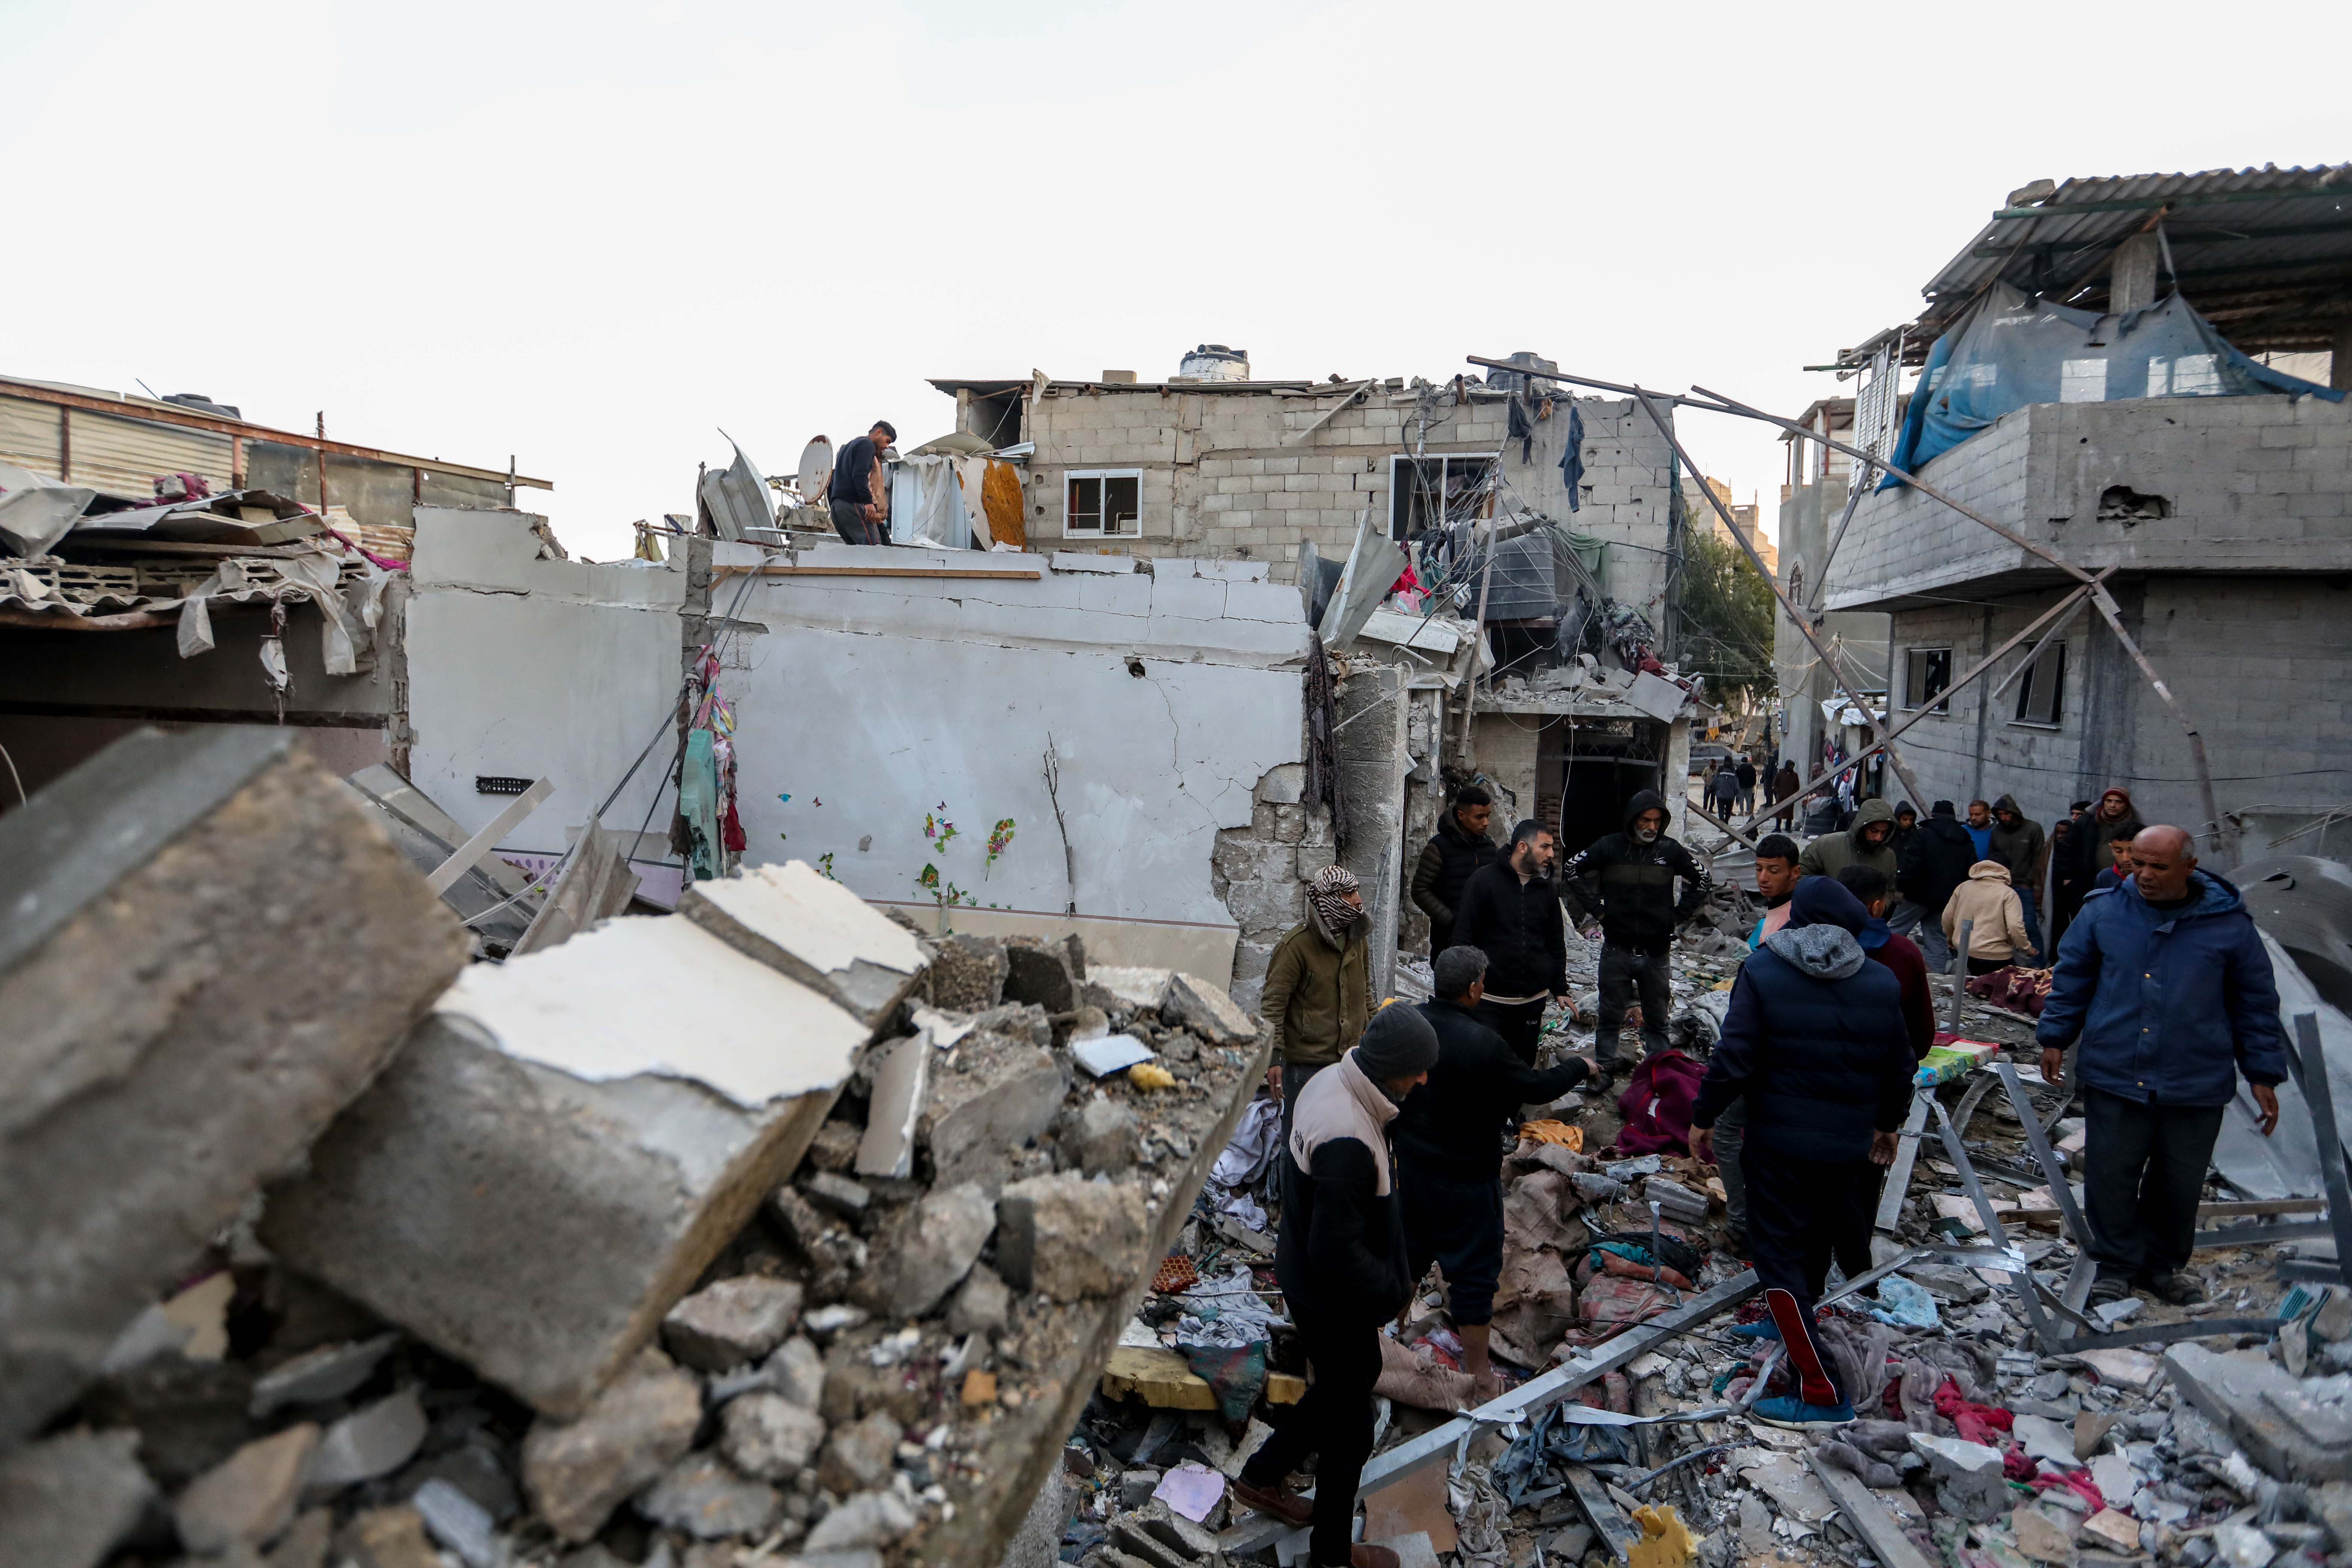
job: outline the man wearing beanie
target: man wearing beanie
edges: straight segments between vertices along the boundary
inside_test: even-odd
[[[1442,1265],[1451,1317],[1464,1344],[1464,1368],[1474,1379],[1475,1398],[1481,1404],[1500,1392],[1488,1357],[1492,1304],[1501,1268],[1505,1230],[1500,1170],[1503,1133],[1523,1106],[1545,1104],[1569,1092],[1589,1075],[1586,1061],[1572,1055],[1549,1070],[1530,1068],[1476,1015],[1487,966],[1486,955],[1472,946],[1456,946],[1439,952],[1433,965],[1435,998],[1420,1009],[1434,1029],[1440,1050],[1427,1084],[1406,1100],[1394,1129],[1412,1278],[1417,1285],[1433,1261]]]
[[[1915,1066],[1895,973],[1868,960],[1858,939],[1870,916],[1853,892],[1828,877],[1800,882],[1788,922],[1747,959],[1733,986],[1721,1035],[1693,1110],[1694,1153],[1712,1159],[1712,1128],[1727,1106],[1743,1095],[1749,1109],[1743,1160],[1753,1268],[1766,1292],[1770,1333],[1783,1340],[1799,1386],[1795,1394],[1760,1400],[1751,1413],[1768,1424],[1800,1428],[1850,1423],[1855,1413],[1819,1351],[1812,1314],[1834,1253],[1866,1242],[1875,1184],[1871,1167],[1889,1163],[1911,1099]]]
[[[1374,1438],[1373,1387],[1381,1369],[1381,1327],[1404,1306],[1414,1287],[1387,1131],[1403,1099],[1425,1080],[1439,1054],[1439,1041],[1428,1020],[1411,1007],[1390,1002],[1372,1016],[1359,1043],[1332,1068],[1318,1074],[1298,1092],[1280,1173],[1283,1215],[1275,1272],[1315,1375],[1313,1384],[1240,1473],[1234,1491],[1247,1505],[1296,1525],[1311,1525],[1309,1562],[1316,1568],[1397,1568],[1397,1554],[1382,1547],[1350,1544],[1358,1482]],[[1318,1456],[1313,1504],[1286,1490],[1286,1479],[1311,1453]]]

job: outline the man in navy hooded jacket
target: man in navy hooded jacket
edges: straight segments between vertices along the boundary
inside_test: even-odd
[[[2098,1275],[2090,1297],[2095,1305],[2120,1300],[2139,1285],[2173,1305],[2202,1300],[2202,1290],[2180,1270],[2191,1254],[2198,1206],[2214,1144],[2241,1074],[2250,1082],[2263,1135],[2272,1134],[2279,1116],[2274,1087],[2287,1073],[2272,963],[2234,886],[2217,875],[2198,870],[2190,835],[2175,826],[2142,827],[2131,842],[2135,875],[2117,888],[2090,895],[2066,930],[2037,1032],[2044,1078],[2060,1083],[2064,1048],[2079,1040],[2076,1064],[2086,1107],[2084,1205]]]
[[[1871,917],[1853,893],[1830,877],[1801,880],[1791,899],[1790,921],[1749,955],[1732,988],[1722,1031],[1693,1110],[1694,1153],[1711,1160],[1713,1124],[1732,1101],[1745,1095],[1748,1120],[1742,1156],[1752,1262],[1799,1385],[1796,1394],[1761,1400],[1752,1409],[1756,1419],[1795,1428],[1853,1421],[1850,1390],[1838,1389],[1815,1338],[1812,1312],[1835,1253],[1866,1244],[1876,1185],[1873,1166],[1889,1164],[1911,1098],[1915,1061],[1895,973],[1868,960],[1859,940]]]

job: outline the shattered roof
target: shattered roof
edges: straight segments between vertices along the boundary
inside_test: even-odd
[[[2336,324],[2352,314],[2352,163],[2311,167],[2244,169],[2040,181],[2020,189],[1922,289],[1928,304],[1909,334],[1906,359],[1919,363],[1931,342],[1994,280],[2078,308],[2101,308],[2106,300],[2108,266],[2117,245],[2160,224],[2183,295],[2243,353],[2327,350]],[[1862,352],[1849,349],[1840,358],[1849,363]]]

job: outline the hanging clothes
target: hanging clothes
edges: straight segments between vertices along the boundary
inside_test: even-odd
[[[1581,478],[1584,471],[1582,447],[1585,434],[1580,410],[1572,397],[1570,401],[1570,418],[1559,466],[1571,513],[1580,510]]]
[[[721,828],[719,822],[719,789],[714,732],[706,729],[689,730],[679,784],[679,809],[688,841],[685,847],[693,879],[699,880],[714,879],[720,875]]]

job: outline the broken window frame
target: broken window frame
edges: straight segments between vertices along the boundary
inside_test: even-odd
[[[1142,468],[1073,468],[1063,471],[1064,536],[1091,538],[1140,538],[1140,524]],[[1121,519],[1113,519],[1111,487],[1117,481],[1129,481],[1134,485],[1134,510]],[[1081,522],[1076,487],[1088,481],[1097,486],[1096,509],[1090,513],[1094,520],[1090,525]],[[1106,526],[1117,520],[1124,526]]]
[[[1498,474],[1502,453],[1497,452],[1391,453],[1391,458],[1388,529],[1391,541],[1402,545],[1436,523],[1424,516],[1421,530],[1412,530],[1411,504],[1423,489],[1418,480],[1409,489],[1402,480],[1410,468],[1417,472],[1423,465],[1435,465],[1442,517],[1437,521],[1461,521],[1492,517],[1496,488],[1489,479]],[[1450,482],[1456,464],[1467,470],[1463,483],[1458,489]],[[1456,513],[1456,498],[1465,498],[1472,503]]]
[[[1905,648],[1904,671],[1905,708],[1911,710],[1931,706],[1937,714],[1948,715],[1950,711],[1948,694],[1951,683],[1953,649],[1948,647],[1913,647]],[[1939,659],[1941,675],[1940,683],[1933,679]]]
[[[2042,651],[2019,679],[2016,704],[2011,724],[2054,731],[2063,726],[2066,664],[2066,642],[2056,639]]]

